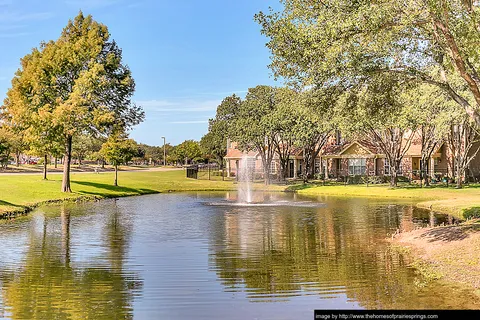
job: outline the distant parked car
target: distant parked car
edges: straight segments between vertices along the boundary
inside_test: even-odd
[[[37,161],[35,160],[29,160],[28,159],[27,164],[34,165],[38,164],[37,163]]]

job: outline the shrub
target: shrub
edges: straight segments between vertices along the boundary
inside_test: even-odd
[[[465,219],[467,219],[480,218],[480,207],[474,207],[467,209],[463,211],[463,215]]]
[[[314,177],[316,180],[324,180],[325,176],[325,174],[323,173],[316,173]]]
[[[387,182],[385,176],[369,176],[368,179],[368,183],[371,184],[382,184]]]

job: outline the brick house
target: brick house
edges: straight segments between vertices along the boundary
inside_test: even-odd
[[[383,152],[367,140],[358,139],[354,140],[344,140],[339,132],[335,132],[329,139],[315,160],[314,172],[330,178],[337,178],[356,175],[381,176],[390,176],[390,166]],[[442,178],[447,175],[451,177],[454,170],[452,154],[446,143],[441,143],[432,154],[427,173],[432,177]],[[239,150],[237,144],[229,141],[227,147],[226,164],[227,174],[230,178],[237,174],[241,164],[242,157],[246,155],[250,161],[255,163],[255,171],[259,173],[263,172],[261,159],[259,154],[251,151],[247,153]],[[414,138],[402,161],[399,175],[415,180],[420,179],[421,149],[420,139]],[[298,178],[302,172],[303,150],[296,150],[289,156],[288,173],[287,178]],[[480,152],[470,163],[468,176],[480,180]],[[281,167],[278,157],[274,156],[271,168],[271,174],[278,174]],[[477,145],[471,152],[476,151]]]

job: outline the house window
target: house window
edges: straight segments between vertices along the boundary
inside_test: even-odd
[[[251,169],[255,170],[256,166],[256,159],[254,158],[247,158],[247,165],[249,169]]]
[[[385,158],[384,161],[384,175],[390,175],[390,164],[388,158]]]
[[[270,174],[275,174],[277,170],[276,165],[277,167],[277,163],[273,161],[272,162],[270,166]]]
[[[315,159],[315,165],[314,167],[315,171],[313,172],[317,173],[320,173],[320,159]]]
[[[388,158],[385,158],[384,161],[384,175],[390,175],[391,173],[391,167]],[[399,166],[397,174],[402,174],[402,167],[400,164],[400,168]]]
[[[348,160],[349,172],[350,175],[365,175],[366,171],[366,159],[362,158],[364,159],[350,159]]]

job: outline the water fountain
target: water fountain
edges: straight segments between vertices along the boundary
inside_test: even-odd
[[[254,173],[255,167],[248,161],[248,157],[245,153],[242,157],[238,174],[238,203],[245,203],[249,204],[253,202],[251,183],[252,183],[254,177]]]
[[[249,161],[250,158],[244,154],[239,162],[239,167],[237,173],[238,186],[237,189],[238,193],[237,197],[237,201],[230,201],[228,200],[220,202],[208,202],[207,205],[216,206],[226,206],[249,207],[310,207],[308,208],[317,207],[325,207],[325,204],[313,201],[281,200],[270,200],[271,196],[274,198],[273,194],[253,191],[253,183],[255,171],[255,161]],[[276,195],[282,196],[281,192]]]

